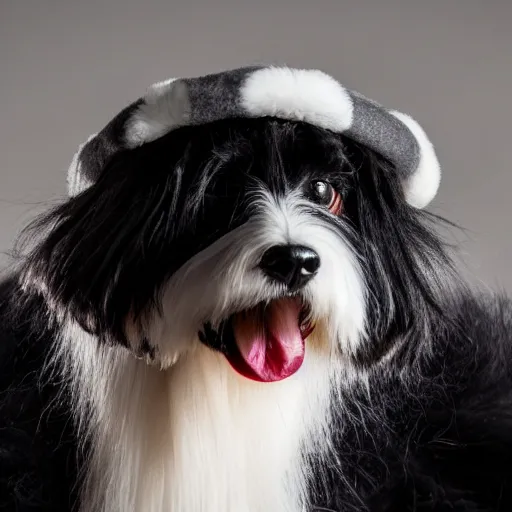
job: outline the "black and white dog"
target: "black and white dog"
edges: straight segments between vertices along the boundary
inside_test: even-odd
[[[157,84],[81,147],[68,172],[70,198],[38,221],[24,234],[29,246],[15,271],[0,287],[0,508],[15,511],[139,512],[512,511],[512,305],[506,298],[478,295],[460,280],[435,230],[434,217],[422,210],[436,193],[441,172],[432,146],[420,126],[407,115],[386,109],[318,71],[271,67],[240,69],[193,79],[175,79]]]

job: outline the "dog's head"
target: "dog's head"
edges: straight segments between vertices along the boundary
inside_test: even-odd
[[[423,310],[433,303],[433,287],[444,252],[437,240],[425,226],[418,207],[429,201],[436,191],[439,171],[433,150],[421,129],[408,117],[388,111],[354,93],[349,93],[332,79],[320,73],[266,68],[237,71],[190,81],[170,81],[154,86],[148,95],[123,111],[101,132],[82,147],[70,170],[70,199],[35,225],[46,233],[27,259],[22,281],[26,287],[37,286],[57,313],[75,321],[104,342],[117,343],[166,367],[201,344],[222,352],[240,374],[258,381],[276,381],[293,374],[301,365],[311,332],[317,331],[326,358],[342,355],[362,365],[384,356],[399,335],[421,324]]]

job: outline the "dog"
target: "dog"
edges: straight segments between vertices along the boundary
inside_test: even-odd
[[[441,220],[424,210],[437,191],[441,171],[432,145],[418,122],[351,91],[323,72],[279,67],[255,67],[157,83],[78,149],[68,174],[69,198],[30,225],[23,234],[19,260],[2,283],[0,293],[0,502],[2,510],[104,512],[299,512],[512,511],[512,304],[506,296],[475,291],[462,280],[436,227]]]

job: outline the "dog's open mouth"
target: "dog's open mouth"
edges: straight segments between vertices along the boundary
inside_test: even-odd
[[[280,381],[294,374],[302,365],[305,354],[305,339],[314,331],[309,316],[309,309],[299,297],[286,297],[274,300],[267,304],[260,304],[253,308],[234,314],[220,326],[217,332],[207,323],[200,335],[201,341],[211,347],[222,352],[236,371],[247,378],[262,382]]]

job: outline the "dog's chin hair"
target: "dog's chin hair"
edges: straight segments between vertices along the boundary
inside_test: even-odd
[[[90,446],[90,457],[84,477],[82,512],[125,510],[150,512],[206,510],[213,512],[267,512],[271,510],[294,512],[304,509],[306,492],[303,458],[311,451],[326,449],[329,402],[333,378],[341,372],[325,360],[321,330],[309,340],[304,364],[296,374],[281,382],[266,384],[253,382],[235,373],[223,356],[203,346],[197,346],[193,353],[184,354],[169,370],[161,371],[136,359],[125,349],[100,345],[94,337],[84,332],[75,324],[68,323],[63,333],[56,359],[64,362],[65,376],[70,380],[77,422]]]
[[[189,260],[171,279],[163,289],[161,312],[154,310],[141,330],[156,348],[163,367],[169,367],[177,361],[180,355],[192,349],[198,330],[206,321],[216,327],[234,313],[282,296],[283,290],[266,279],[258,268],[258,262],[265,250],[273,245],[287,243],[307,245],[317,251],[322,262],[320,270],[313,280],[300,294],[308,305],[312,319],[328,324],[327,338],[332,341],[330,350],[354,354],[360,345],[365,332],[366,286],[357,256],[344,235],[339,222],[334,219],[327,220],[309,214],[312,205],[291,192],[286,198],[275,198],[261,189],[252,205],[254,213],[248,221],[221,238]],[[141,334],[137,334],[131,343],[136,347]]]

